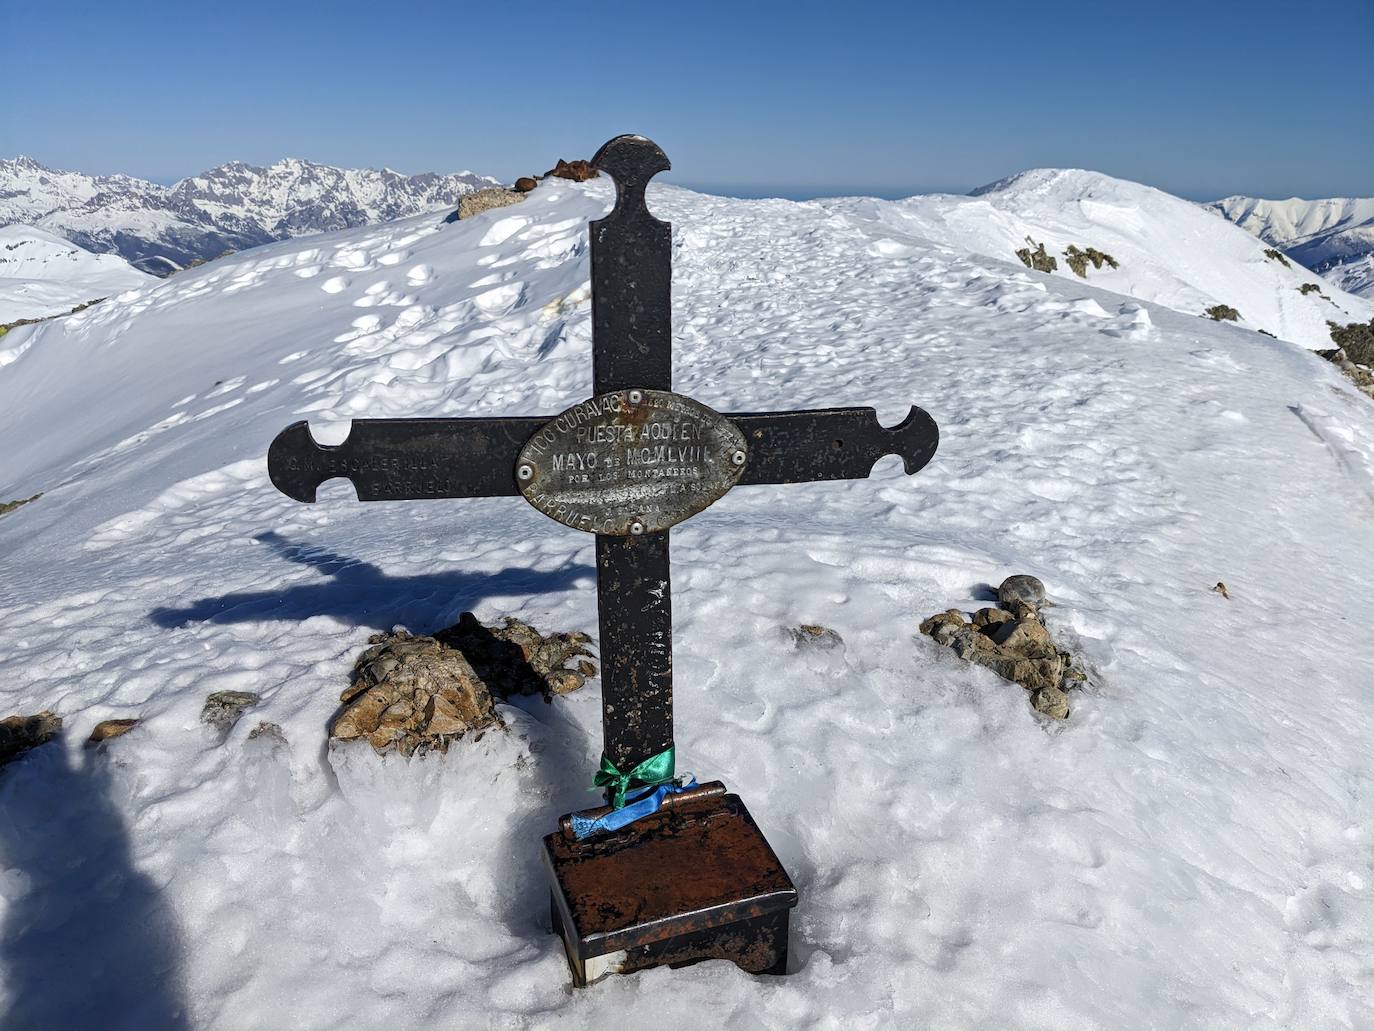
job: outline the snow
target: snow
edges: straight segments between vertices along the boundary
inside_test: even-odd
[[[1086,170],[1039,168],[984,187],[971,196],[925,195],[894,203],[858,198],[826,202],[829,209],[873,223],[875,232],[887,235],[877,245],[888,255],[929,242],[994,258],[1016,261],[1014,254],[1031,237],[1059,261],[1057,276],[1077,278],[1064,259],[1068,245],[1101,249],[1118,260],[1119,269],[1087,267],[1087,282],[1194,316],[1219,303],[1238,309],[1242,324],[1315,349],[1332,347],[1327,322],[1365,321],[1374,316],[1374,301],[1349,296],[1334,285],[1324,287],[1324,295],[1301,293],[1300,287],[1319,278],[1302,267],[1286,267],[1264,255],[1265,245],[1238,228],[1217,225],[1215,216],[1194,204],[1150,187]]]
[[[0,227],[0,324],[66,313],[78,305],[143,285],[151,279],[117,256],[94,254],[42,229],[16,225]]]
[[[505,708],[511,729],[412,763],[325,745],[325,728],[367,635],[398,624],[428,632],[467,610],[596,633],[593,542],[512,499],[358,505],[346,483],[327,484],[317,506],[296,505],[269,487],[263,458],[277,430],[306,416],[318,440],[341,440],[352,417],[555,413],[590,393],[587,221],[610,207],[611,184],[547,181],[522,204],[441,228],[432,216],[271,245],[120,294],[99,307],[0,338],[0,498],[45,496],[0,519],[0,694],[5,712],[58,711],[68,734],[0,772],[0,1004],[18,1027],[157,1027],[239,1028],[628,1027],[1368,1028],[1374,1020],[1374,710],[1368,632],[1374,610],[1374,405],[1303,347],[1197,317],[1188,276],[1169,280],[1143,249],[1159,209],[1070,206],[1003,201],[735,201],[651,186],[650,206],[674,223],[675,388],[721,411],[873,404],[889,426],[917,402],[941,424],[941,452],[913,479],[890,457],[864,482],[740,488],[674,532],[675,692],[680,766],[738,789],[800,888],[790,977],[758,980],[718,962],[621,978],[573,993],[549,922],[537,847],[560,813],[585,805],[600,746],[600,687]],[[1051,630],[1094,669],[1066,725],[1038,722],[1022,691],[916,634],[920,618],[953,605],[971,610],[1011,572],[1038,574],[1049,586]],[[1010,255],[1023,229],[1115,253],[1122,277],[1033,274]],[[1250,238],[1198,209],[1196,266],[1260,268],[1235,241]],[[197,719],[207,693],[251,689],[264,698],[222,742]],[[847,641],[843,652],[796,652],[781,628],[805,621],[833,626]],[[132,715],[144,721],[100,755],[79,746],[96,721]],[[1260,321],[1262,288],[1220,298]],[[248,735],[261,719],[281,725],[287,743]]]

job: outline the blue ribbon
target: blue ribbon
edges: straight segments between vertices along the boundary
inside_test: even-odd
[[[617,830],[658,811],[667,796],[695,788],[697,783],[694,777],[690,777],[681,785],[671,782],[639,789],[626,794],[626,804],[597,818],[590,818],[579,813],[571,813],[571,822],[574,835],[580,841],[595,834]]]

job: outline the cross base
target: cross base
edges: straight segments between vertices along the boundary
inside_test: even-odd
[[[715,782],[669,798],[662,810],[619,831],[577,841],[566,815],[559,830],[544,839],[545,864],[550,880],[553,931],[562,937],[574,985],[581,988],[609,973],[630,973],[659,966],[678,967],[708,959],[728,959],[750,973],[786,973],[790,911],[798,902],[798,892],[739,797]]]

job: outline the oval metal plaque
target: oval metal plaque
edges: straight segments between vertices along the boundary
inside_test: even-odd
[[[748,459],[745,439],[735,424],[711,409],[683,395],[657,390],[627,389],[593,397],[565,411],[538,430],[519,453],[515,475],[523,496],[537,509],[566,526],[589,532],[620,536],[661,531],[701,511],[723,496],[738,481]]]

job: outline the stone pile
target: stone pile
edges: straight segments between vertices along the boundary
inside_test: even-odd
[[[1057,647],[1042,620],[1040,609],[1047,604],[1043,584],[1035,577],[1019,574],[1004,581],[998,592],[999,606],[979,609],[968,621],[958,608],[939,613],[922,622],[919,629],[938,643],[952,648],[959,657],[983,666],[1031,691],[1031,704],[1038,712],[1055,719],[1066,719],[1070,712],[1066,691],[1076,686],[1085,678],[1074,657]]]
[[[589,638],[581,633],[543,635],[527,624],[509,617],[500,628],[484,626],[470,613],[463,613],[456,625],[431,636],[415,636],[403,630],[374,636],[354,667],[352,684],[340,696],[344,707],[330,725],[330,738],[341,740],[365,739],[379,754],[395,751],[405,756],[432,751],[446,752],[451,743],[466,734],[502,724],[494,702],[515,695],[541,694],[545,699],[577,689],[597,670],[586,658]],[[579,659],[574,669],[564,668],[573,659]]]

